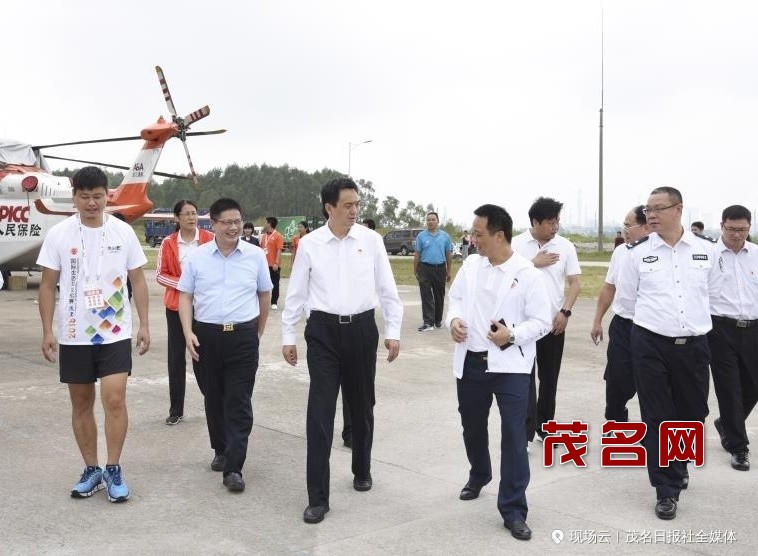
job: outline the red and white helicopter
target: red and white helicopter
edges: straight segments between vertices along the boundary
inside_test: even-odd
[[[186,143],[187,136],[220,134],[226,130],[188,132],[189,126],[209,115],[211,111],[207,105],[182,118],[177,115],[162,69],[156,65],[156,70],[171,117],[170,123],[161,116],[155,123],[144,128],[138,136],[91,140],[36,146],[0,139],[0,271],[7,275],[11,271],[33,269],[45,235],[52,226],[74,213],[71,182],[68,177],[52,176],[46,159],[65,160],[127,170],[125,177],[117,188],[109,190],[106,211],[130,223],[152,210],[153,205],[147,194],[152,175],[193,180],[198,187],[198,179]],[[41,154],[42,149],[65,146],[141,139],[145,141],[131,167]],[[156,172],[155,169],[165,143],[173,137],[178,137],[183,143],[190,169],[190,177]]]

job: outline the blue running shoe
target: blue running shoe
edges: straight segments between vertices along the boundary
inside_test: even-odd
[[[127,500],[129,497],[129,489],[122,477],[122,470],[120,465],[107,465],[103,473],[103,479],[105,480],[107,487],[108,500],[111,502],[121,502]]]
[[[86,466],[78,482],[71,491],[71,498],[86,498],[91,496],[100,490],[104,488],[103,479],[103,471],[100,467],[94,466]]]

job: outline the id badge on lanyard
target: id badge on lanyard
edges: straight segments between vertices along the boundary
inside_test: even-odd
[[[97,283],[92,283],[88,282],[84,284],[84,301],[87,309],[97,309],[105,306],[102,287]]]
[[[105,302],[103,293],[103,289],[100,283],[102,264],[104,256],[106,240],[105,228],[106,220],[103,223],[101,237],[100,251],[97,263],[97,269],[95,279],[93,280],[89,269],[84,242],[84,238],[81,227],[81,220],[79,228],[82,251],[82,267],[85,274],[85,278],[83,288],[83,296],[86,309],[98,309],[105,306]]]

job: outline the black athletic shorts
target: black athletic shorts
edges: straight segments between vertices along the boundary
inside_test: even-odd
[[[59,357],[60,383],[87,384],[96,382],[98,378],[106,376],[125,372],[131,375],[132,362],[131,357],[131,339],[126,339],[114,343],[95,345],[59,345]]]

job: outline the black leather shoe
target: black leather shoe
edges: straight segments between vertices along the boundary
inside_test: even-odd
[[[478,498],[481,490],[485,485],[478,485],[469,480],[466,484],[461,491],[459,497],[462,500],[472,500]]]
[[[676,516],[677,504],[676,499],[669,497],[659,499],[655,507],[655,513],[658,518],[665,520],[673,520]]]
[[[323,521],[325,515],[329,510],[329,506],[308,506],[305,510],[303,516],[304,522],[314,524]]]
[[[210,466],[213,471],[219,472],[223,471],[226,463],[226,458],[224,454],[216,454],[212,461]]]
[[[725,434],[725,430],[722,422],[720,418],[716,418],[714,421],[714,425],[719,435],[721,444],[724,450],[729,451],[727,443]]]
[[[361,492],[370,490],[372,487],[372,479],[369,475],[369,477],[365,479],[354,478],[353,485],[355,490]]]
[[[749,457],[747,451],[742,451],[733,453],[731,457],[731,467],[736,470],[745,471],[749,471],[750,467]]]
[[[229,472],[223,479],[223,483],[229,491],[234,492],[241,492],[245,490],[245,482],[240,473],[234,472]]]
[[[530,540],[532,536],[532,531],[528,526],[525,521],[521,521],[513,520],[515,521],[504,520],[504,526],[511,531],[513,537],[519,540]]]

